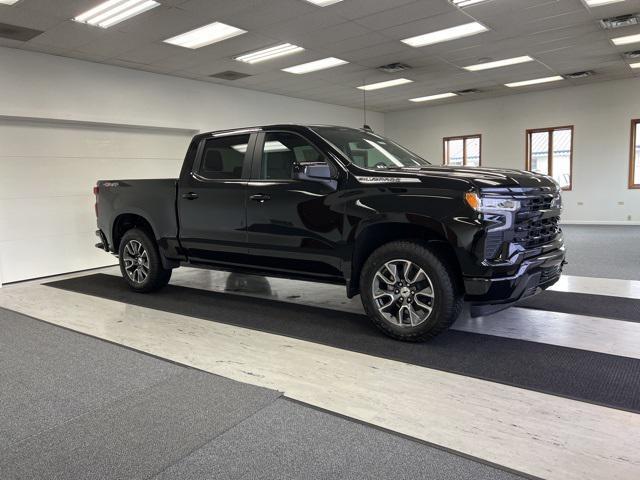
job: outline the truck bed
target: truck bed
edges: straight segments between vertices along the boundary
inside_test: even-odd
[[[111,248],[113,244],[112,236],[114,231],[114,224],[120,216],[130,214],[139,215],[149,220],[156,236],[161,245],[169,241],[176,241],[178,234],[178,224],[176,212],[177,179],[161,179],[127,180],[117,179],[119,180],[101,180],[97,181],[98,193],[97,199],[98,219],[98,227],[104,232]]]

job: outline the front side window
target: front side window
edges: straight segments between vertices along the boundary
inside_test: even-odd
[[[572,185],[573,128],[574,126],[527,130],[527,150],[526,169],[533,172],[551,176],[559,183],[564,190],[570,190]]]
[[[481,165],[481,135],[468,135],[470,136],[447,137],[443,139],[444,161],[444,165],[459,166],[473,166],[477,167]]]
[[[297,134],[286,132],[272,132],[265,134],[262,157],[261,168],[261,178],[273,180],[287,180],[293,178],[294,166],[312,163],[316,164],[321,163],[326,163],[324,156],[312,145],[305,139]]]
[[[351,162],[360,167],[368,169],[388,169],[410,167],[417,168],[430,165],[430,163],[396,143],[390,140],[370,132],[350,128],[330,127],[312,127],[315,132],[342,151]]]
[[[630,170],[629,188],[640,188],[640,119],[636,119],[632,120],[631,135],[631,147]]]
[[[245,156],[250,136],[251,135],[235,135],[206,139],[198,174],[207,179],[238,179],[242,178],[242,173]]]

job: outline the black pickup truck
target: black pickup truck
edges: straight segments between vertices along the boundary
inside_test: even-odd
[[[349,297],[360,294],[367,314],[383,332],[399,340],[420,341],[433,337],[455,322],[466,300],[475,316],[500,310],[557,282],[565,257],[562,232],[558,225],[561,208],[560,188],[550,177],[516,170],[435,166],[390,140],[365,129],[323,126],[274,125],[208,133],[194,136],[187,152],[179,179],[139,180],[101,180],[95,186],[99,247],[118,256],[123,277],[134,291],[149,292],[168,284],[173,268],[183,265],[343,284]]]

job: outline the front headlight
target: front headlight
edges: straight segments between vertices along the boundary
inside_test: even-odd
[[[514,212],[520,209],[521,204],[518,200],[496,197],[482,197],[473,192],[467,192],[465,195],[465,200],[470,207],[479,212]]]

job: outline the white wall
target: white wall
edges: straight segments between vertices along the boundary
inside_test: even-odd
[[[14,49],[0,48],[0,95],[0,115],[10,115],[46,118],[65,118],[113,123],[171,127],[203,131],[273,123],[324,123],[354,126],[362,126],[362,111],[355,109],[179,78]],[[384,118],[382,114],[368,112],[367,119],[375,130],[384,131]]]
[[[0,120],[0,265],[4,281],[9,282],[114,264],[115,258],[93,247],[97,241],[92,187],[97,179],[119,178],[121,175],[134,178],[173,177],[179,169],[189,137],[186,133],[103,127],[8,121]]]
[[[193,132],[272,123],[327,123],[351,126],[361,126],[362,114],[359,110],[286,97],[19,50],[0,48],[0,284],[15,281],[101,266],[114,263],[113,257],[94,248],[95,216],[93,212],[92,188],[97,178],[145,178],[177,176],[188,141]],[[368,120],[377,131],[384,129],[383,114],[369,113]]]
[[[628,190],[628,179],[630,136],[630,122],[632,118],[640,118],[640,79],[629,79],[575,87],[570,87],[504,97],[429,107],[385,114],[385,134],[436,163],[442,163],[442,138],[448,136],[482,133],[482,165],[523,169],[525,164],[525,131],[529,128],[575,125],[573,171],[573,190],[564,194],[565,210],[563,216],[565,222],[607,223],[611,222],[640,223],[640,190]]]

